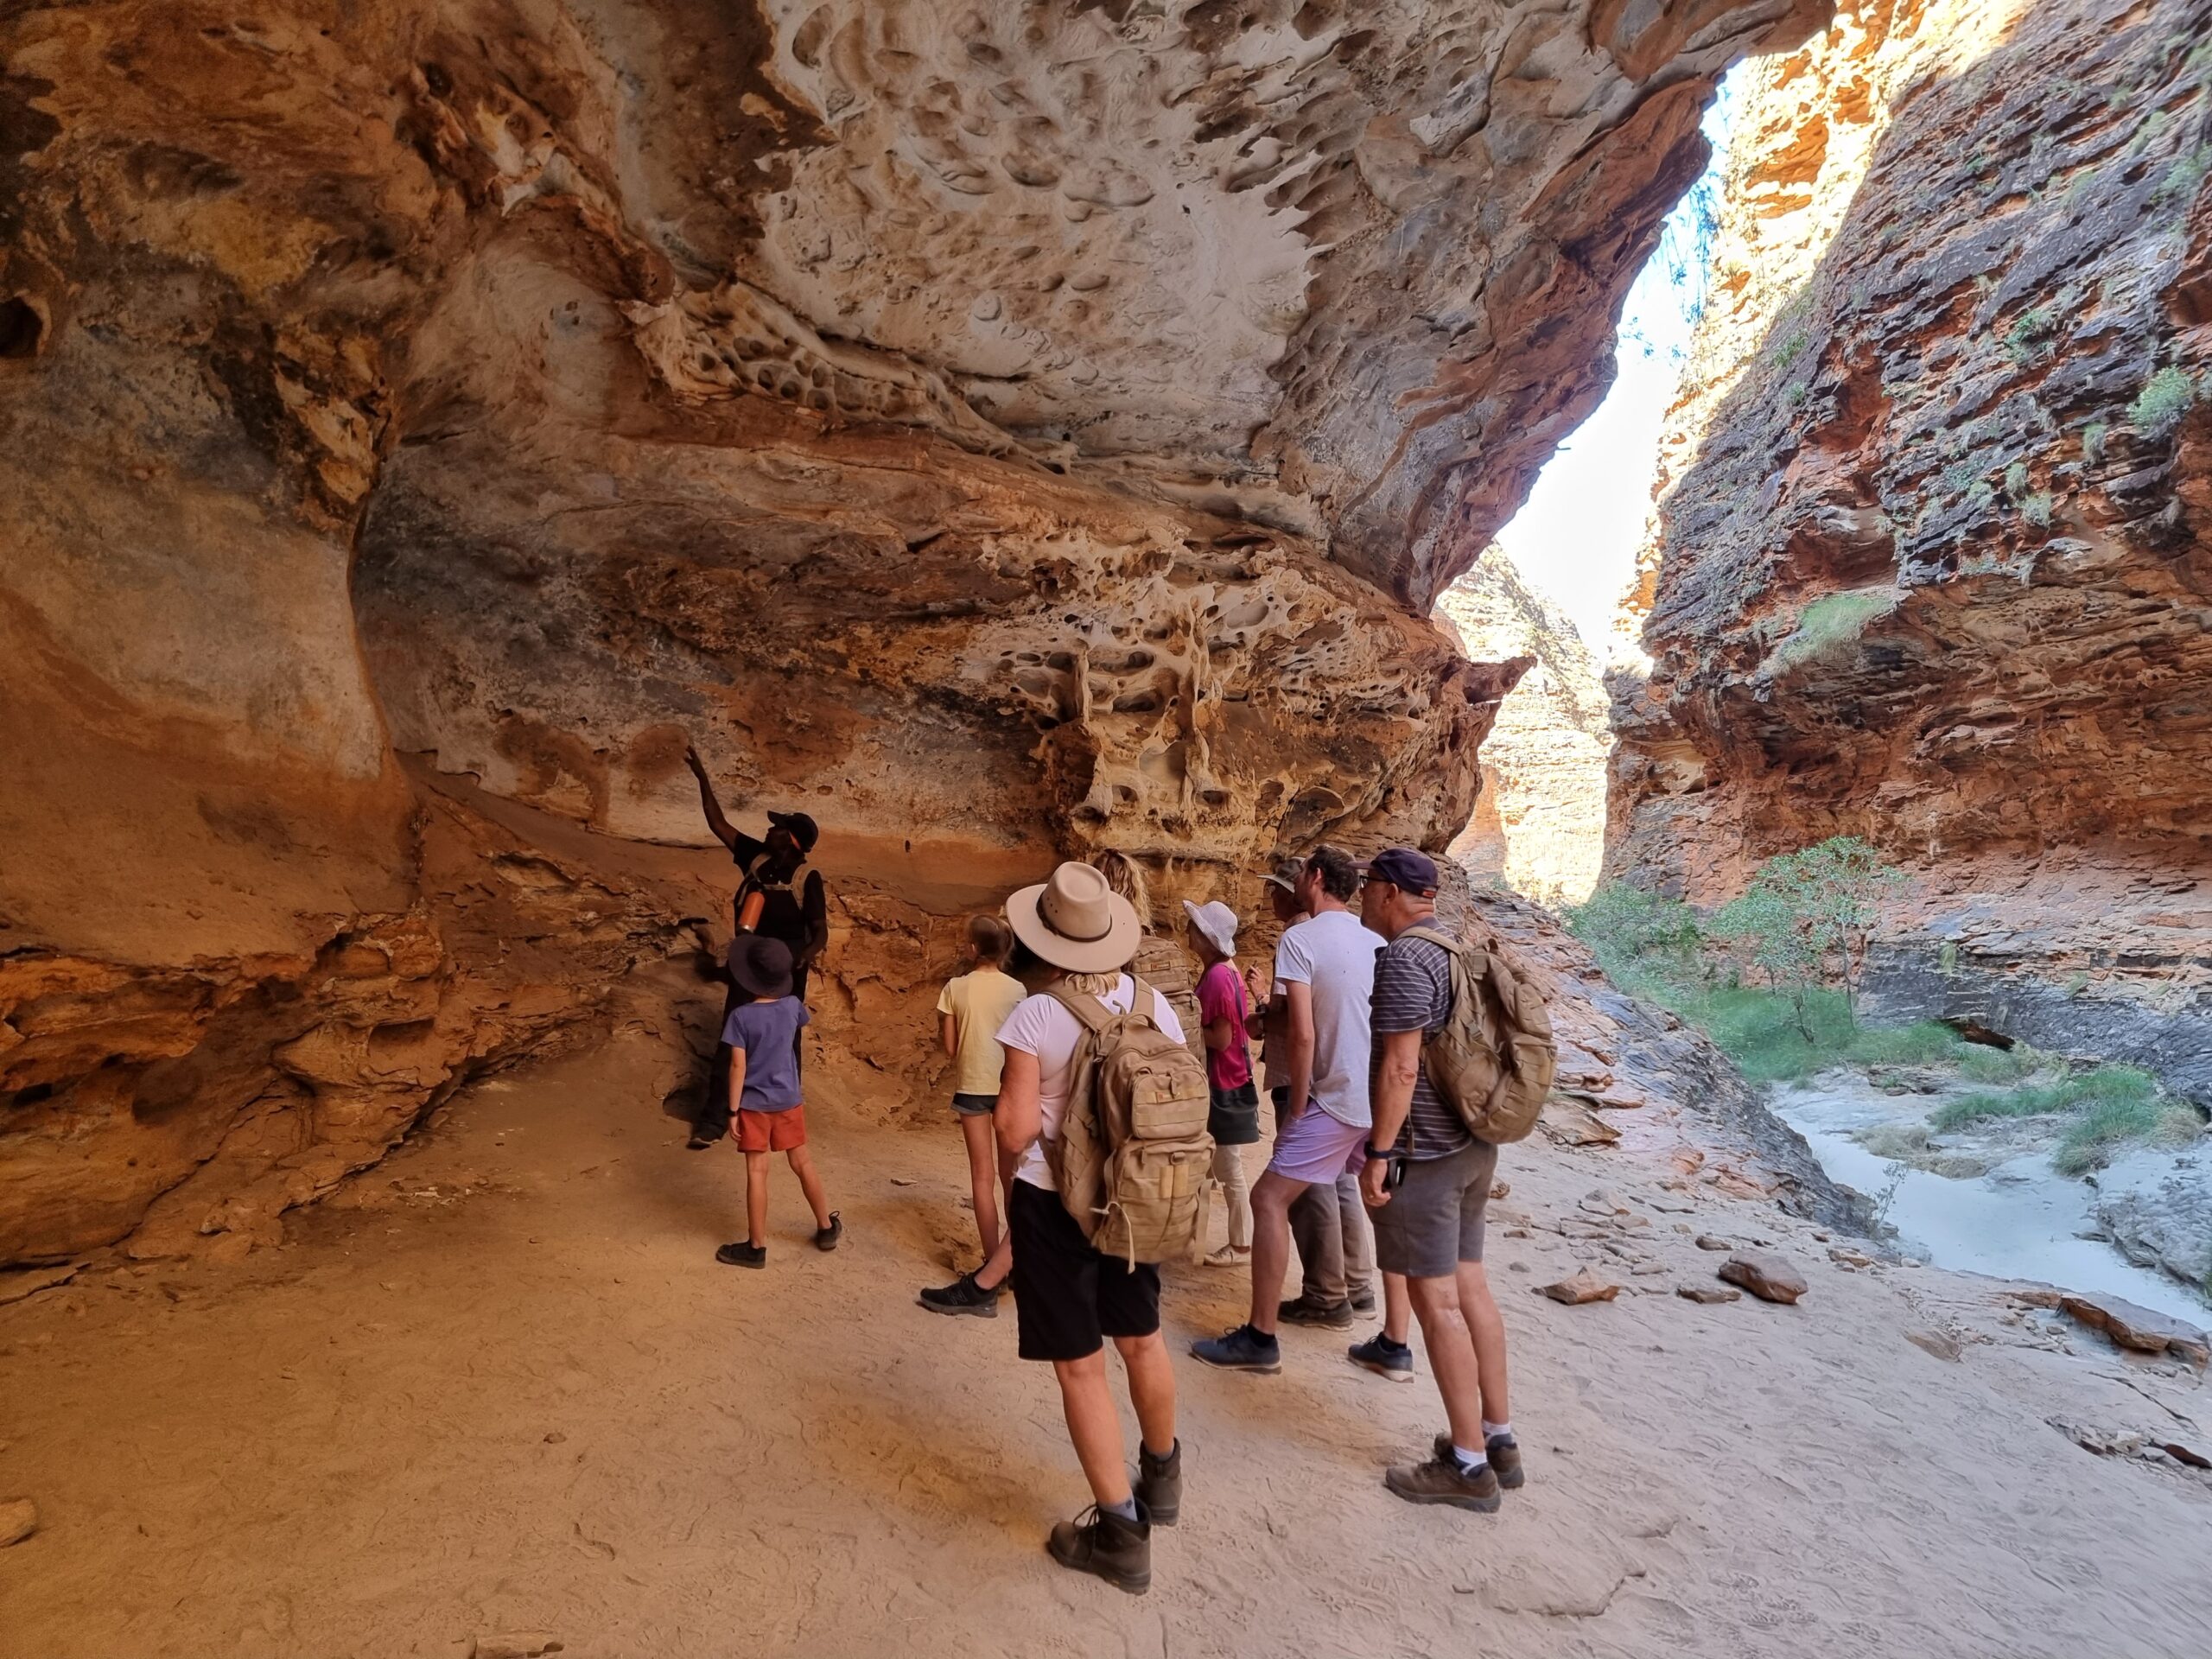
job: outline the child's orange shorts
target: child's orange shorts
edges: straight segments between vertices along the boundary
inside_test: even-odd
[[[805,1145],[807,1139],[803,1105],[771,1113],[741,1109],[736,1115],[736,1132],[741,1150],[747,1153],[785,1151]]]

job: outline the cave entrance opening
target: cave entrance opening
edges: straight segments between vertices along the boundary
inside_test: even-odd
[[[1561,440],[1524,503],[1471,569],[1440,596],[1435,613],[1457,628],[1470,655],[1477,659],[1532,656],[1535,662],[1505,702],[1483,750],[1483,789],[1472,819],[1451,849],[1477,883],[1500,885],[1554,907],[1581,902],[1595,888],[1602,860],[1611,734],[1603,673],[1613,652],[1634,647],[1619,632],[1619,620],[1646,543],[1664,427],[1709,290],[1732,109],[1731,74],[1700,124],[1711,151],[1707,167],[1666,218],[1653,251],[1629,290],[1619,317],[1612,384],[1591,413]]]

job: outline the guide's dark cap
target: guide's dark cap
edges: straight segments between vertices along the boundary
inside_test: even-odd
[[[731,976],[739,987],[757,998],[770,999],[789,995],[792,989],[792,957],[789,947],[780,940],[761,936],[747,935],[732,941],[727,962]]]
[[[818,840],[819,831],[815,820],[804,812],[783,813],[772,811],[767,814],[771,825],[787,829],[803,852],[810,853]]]
[[[1403,890],[1425,896],[1434,894],[1439,879],[1436,865],[1427,855],[1412,849],[1393,848],[1380,854],[1369,862],[1365,873],[1367,880],[1386,882]]]

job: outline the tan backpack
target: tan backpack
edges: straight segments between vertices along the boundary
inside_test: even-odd
[[[1423,1060],[1431,1084],[1477,1138],[1493,1145],[1522,1140],[1533,1130],[1555,1076],[1558,1050],[1544,1001],[1534,986],[1518,978],[1497,954],[1469,948],[1440,930],[1416,926],[1400,936],[1433,942],[1450,955],[1452,1011],[1444,1024],[1423,1040]]]
[[[1207,1130],[1210,1096],[1205,1070],[1185,1046],[1166,1036],[1151,1018],[1154,991],[1138,979],[1131,1013],[1116,1014],[1096,997],[1054,987],[1049,992],[1082,1023],[1085,1034],[1078,1047],[1052,1166],[1064,1205],[1095,1249],[1134,1265],[1203,1255],[1211,1190],[1214,1142]]]

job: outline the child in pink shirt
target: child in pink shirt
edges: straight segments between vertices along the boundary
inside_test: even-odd
[[[1245,988],[1235,965],[1235,947],[1237,918],[1229,906],[1217,901],[1198,906],[1186,902],[1188,944],[1204,966],[1196,991],[1205,1046],[1211,1097],[1209,1128],[1217,1147],[1213,1174],[1221,1185],[1229,1210],[1229,1243],[1207,1259],[1212,1265],[1235,1265],[1249,1260],[1252,1236],[1252,1217],[1241,1148],[1259,1140],[1257,1090],[1253,1077],[1248,1033],[1249,1004]]]

